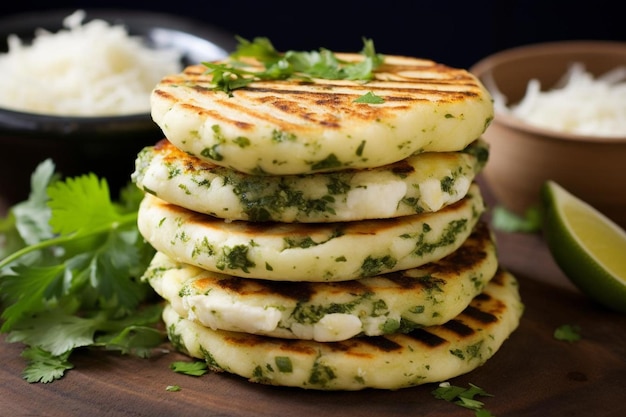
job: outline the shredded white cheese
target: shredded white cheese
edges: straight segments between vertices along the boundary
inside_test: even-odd
[[[63,19],[63,29],[55,33],[40,28],[35,31],[32,43],[27,44],[13,34],[8,37],[8,52],[0,55],[0,106],[14,110],[53,115],[90,116],[123,115],[150,112],[149,94],[164,75],[182,70],[181,53],[173,49],[153,49],[143,44],[141,37],[131,36],[123,25],[112,25],[103,20],[95,19],[84,24],[85,11],[79,10]]]
[[[512,105],[508,108],[501,102],[503,98],[499,96],[500,103],[496,102],[497,108],[502,111],[508,111],[513,115],[526,122],[537,126],[563,132],[577,134],[612,137],[626,137],[626,67],[618,67],[596,78],[591,73],[587,72],[583,64],[575,62],[555,87],[547,91],[542,91],[540,83],[536,78],[529,81],[525,95],[519,103]]]

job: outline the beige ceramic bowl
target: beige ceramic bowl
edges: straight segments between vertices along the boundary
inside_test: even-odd
[[[490,145],[490,159],[482,175],[499,203],[518,214],[523,214],[528,208],[539,204],[539,191],[542,184],[549,179],[556,181],[571,192],[589,203],[622,226],[626,228],[626,137],[610,138],[561,133],[529,125],[510,115],[496,111],[495,118],[483,136]],[[506,50],[487,57],[475,64],[470,71],[482,80],[489,90],[495,84],[500,92],[508,98],[508,105],[516,103],[523,97],[530,79],[537,78],[541,83],[542,89],[549,89],[564,75],[571,64],[577,62],[583,63],[588,71],[597,76],[621,65],[626,65],[626,43],[595,41],[564,41],[525,46]]]

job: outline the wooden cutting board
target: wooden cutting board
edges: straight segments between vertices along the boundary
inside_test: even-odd
[[[501,417],[591,416],[626,417],[626,315],[610,312],[592,303],[571,285],[556,267],[540,235],[496,233],[501,264],[518,277],[525,310],[520,326],[486,364],[474,371],[449,381],[454,385],[465,386],[472,382],[495,396],[481,398],[493,415]],[[79,351],[70,358],[75,367],[62,379],[49,384],[28,384],[20,376],[25,364],[20,355],[22,345],[5,343],[4,337],[0,344],[0,416],[187,416],[255,416],[402,416],[473,416],[474,412],[434,398],[431,393],[436,383],[395,391],[369,390],[354,392],[323,392],[258,385],[228,374],[210,374],[194,377],[177,374],[169,369],[170,362],[188,359],[178,353],[168,353],[148,360],[97,351]],[[558,341],[553,336],[554,329],[563,324],[579,325],[582,331],[582,340],[575,342]],[[180,385],[180,392],[165,391],[168,385]]]

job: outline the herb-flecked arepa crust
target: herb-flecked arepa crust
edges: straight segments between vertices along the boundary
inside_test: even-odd
[[[348,280],[417,267],[447,256],[459,247],[471,233],[485,207],[478,185],[473,184],[463,199],[436,212],[388,219],[330,223],[278,223],[233,221],[229,222],[209,215],[198,213],[164,201],[150,194],[145,194],[138,211],[138,228],[143,237],[157,250],[178,261],[216,272],[245,277],[284,281],[319,281],[326,282]]]
[[[183,72],[164,77],[156,86],[151,95],[152,118],[171,142],[182,150],[202,159],[246,173],[277,175],[307,174],[354,168],[358,169],[378,167],[402,160],[415,153],[460,151],[483,133],[493,117],[493,104],[490,94],[477,78],[466,70],[453,68],[428,60],[403,56],[385,55],[383,64],[374,70],[372,81],[330,80],[325,79],[256,81],[228,93],[213,87],[212,76],[204,65],[189,66]],[[369,92],[385,100],[379,104],[354,102]],[[359,62],[364,56],[354,53],[337,53],[337,58],[350,62]],[[252,72],[264,70],[264,66],[251,58],[246,68]]]
[[[275,176],[262,176],[246,174],[204,161],[184,153],[164,138],[153,146],[146,147],[139,153],[132,179],[138,187],[168,202],[199,212],[231,220],[293,222],[333,222],[395,217],[436,211],[463,198],[480,170],[488,159],[488,145],[482,140],[475,141],[461,152],[429,152],[411,156],[401,161],[377,168],[305,175]]]
[[[476,296],[465,310],[445,324],[415,329],[409,333],[356,337],[341,342],[319,342],[308,340],[284,339],[245,333],[211,329],[182,318],[170,305],[166,305],[163,315],[170,339],[176,348],[192,357],[204,359],[212,370],[229,372],[257,383],[320,390],[359,390],[367,388],[389,389],[393,390],[427,383],[440,382],[469,372],[482,365],[496,353],[518,325],[523,312],[523,305],[520,300],[517,280],[508,272],[500,270],[480,295]]]
[[[354,280],[329,283],[310,282],[281,282],[240,278],[212,272],[174,261],[158,251],[143,277],[159,295],[169,302],[179,315],[208,328],[243,332],[277,337],[327,342],[344,340],[359,335],[374,336],[398,332],[405,332],[419,327],[442,324],[458,315],[495,275],[498,265],[495,246],[487,224],[480,222],[472,234],[459,249],[442,259],[418,268]]]

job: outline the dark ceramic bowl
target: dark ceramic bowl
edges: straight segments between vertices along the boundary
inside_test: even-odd
[[[143,147],[154,143],[164,136],[151,117],[149,113],[119,116],[95,117],[71,117],[42,115],[0,108],[0,198],[5,205],[11,205],[26,198],[30,189],[30,176],[38,164],[49,157],[53,160],[59,173],[67,177],[93,172],[106,179],[114,193],[129,182],[136,155]],[[130,36],[141,36],[151,48],[178,48],[182,53],[184,65],[223,58],[234,49],[236,44],[234,36],[208,24],[166,14],[124,10],[86,10],[85,23],[95,18],[102,19],[113,24],[124,24]],[[50,13],[42,14],[22,14],[0,18],[0,52],[5,53],[8,49],[7,40],[8,34],[15,34],[24,41],[32,39],[36,28],[44,28],[55,33],[62,28],[63,19],[76,10],[61,10]]]

